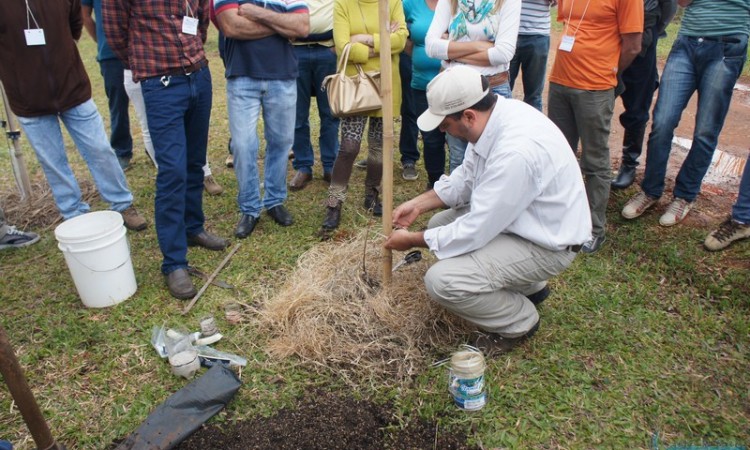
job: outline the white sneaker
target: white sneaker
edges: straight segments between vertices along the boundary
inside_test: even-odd
[[[668,207],[667,211],[660,217],[659,223],[663,226],[672,226],[677,224],[683,220],[692,208],[693,203],[687,201],[679,198],[674,198]]]
[[[734,220],[730,216],[715,230],[708,235],[705,240],[704,245],[709,251],[717,251],[725,248],[735,241],[743,239],[750,238],[750,224],[743,224]]]
[[[649,208],[658,202],[658,198],[651,197],[643,192],[640,192],[628,201],[621,212],[622,216],[627,219],[633,219],[640,216]]]

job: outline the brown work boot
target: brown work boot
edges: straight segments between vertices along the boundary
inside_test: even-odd
[[[298,170],[293,177],[289,184],[290,190],[295,191],[303,190],[306,186],[313,178],[312,174],[304,172]]]
[[[204,187],[207,192],[211,195],[219,195],[223,193],[223,189],[216,181],[212,175],[207,175],[209,176],[204,177]]]
[[[170,294],[174,297],[183,300],[190,299],[195,296],[197,292],[190,278],[188,270],[184,268],[181,268],[171,272],[165,276],[166,281]]]
[[[141,231],[146,229],[148,225],[146,221],[137,211],[134,206],[130,205],[126,210],[119,212],[122,216],[124,222],[124,226],[128,229],[134,231]]]

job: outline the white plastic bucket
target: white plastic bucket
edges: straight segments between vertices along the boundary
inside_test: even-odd
[[[127,299],[136,292],[137,286],[126,236],[127,231],[123,224],[123,219],[120,213],[112,211],[98,211],[81,215],[66,221],[55,228],[55,236],[58,242],[58,248],[62,251],[80,298],[86,307],[99,308],[113,306]]]

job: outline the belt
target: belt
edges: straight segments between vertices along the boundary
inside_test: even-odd
[[[324,45],[320,43],[297,43],[293,45],[296,47],[319,48],[317,47],[327,48],[331,48],[328,46]]]
[[[583,245],[573,245],[566,247],[567,250],[572,252],[577,253],[581,250],[582,246]]]
[[[179,69],[175,69],[169,70],[163,76],[178,76],[183,75],[188,76],[195,72],[197,72],[206,67],[207,67],[208,63],[207,58],[188,66],[185,66]]]
[[[488,79],[490,87],[495,87],[506,83],[509,79],[509,71],[499,73],[489,76],[485,77]]]

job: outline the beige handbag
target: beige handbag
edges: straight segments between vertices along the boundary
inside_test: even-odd
[[[345,75],[351,44],[347,44],[344,48],[338,62],[337,72],[324,78],[321,90],[326,91],[332,114],[337,117],[344,117],[363,114],[381,109],[382,105],[380,94],[380,72],[364,72],[360,64],[355,64],[357,74],[350,76]]]

